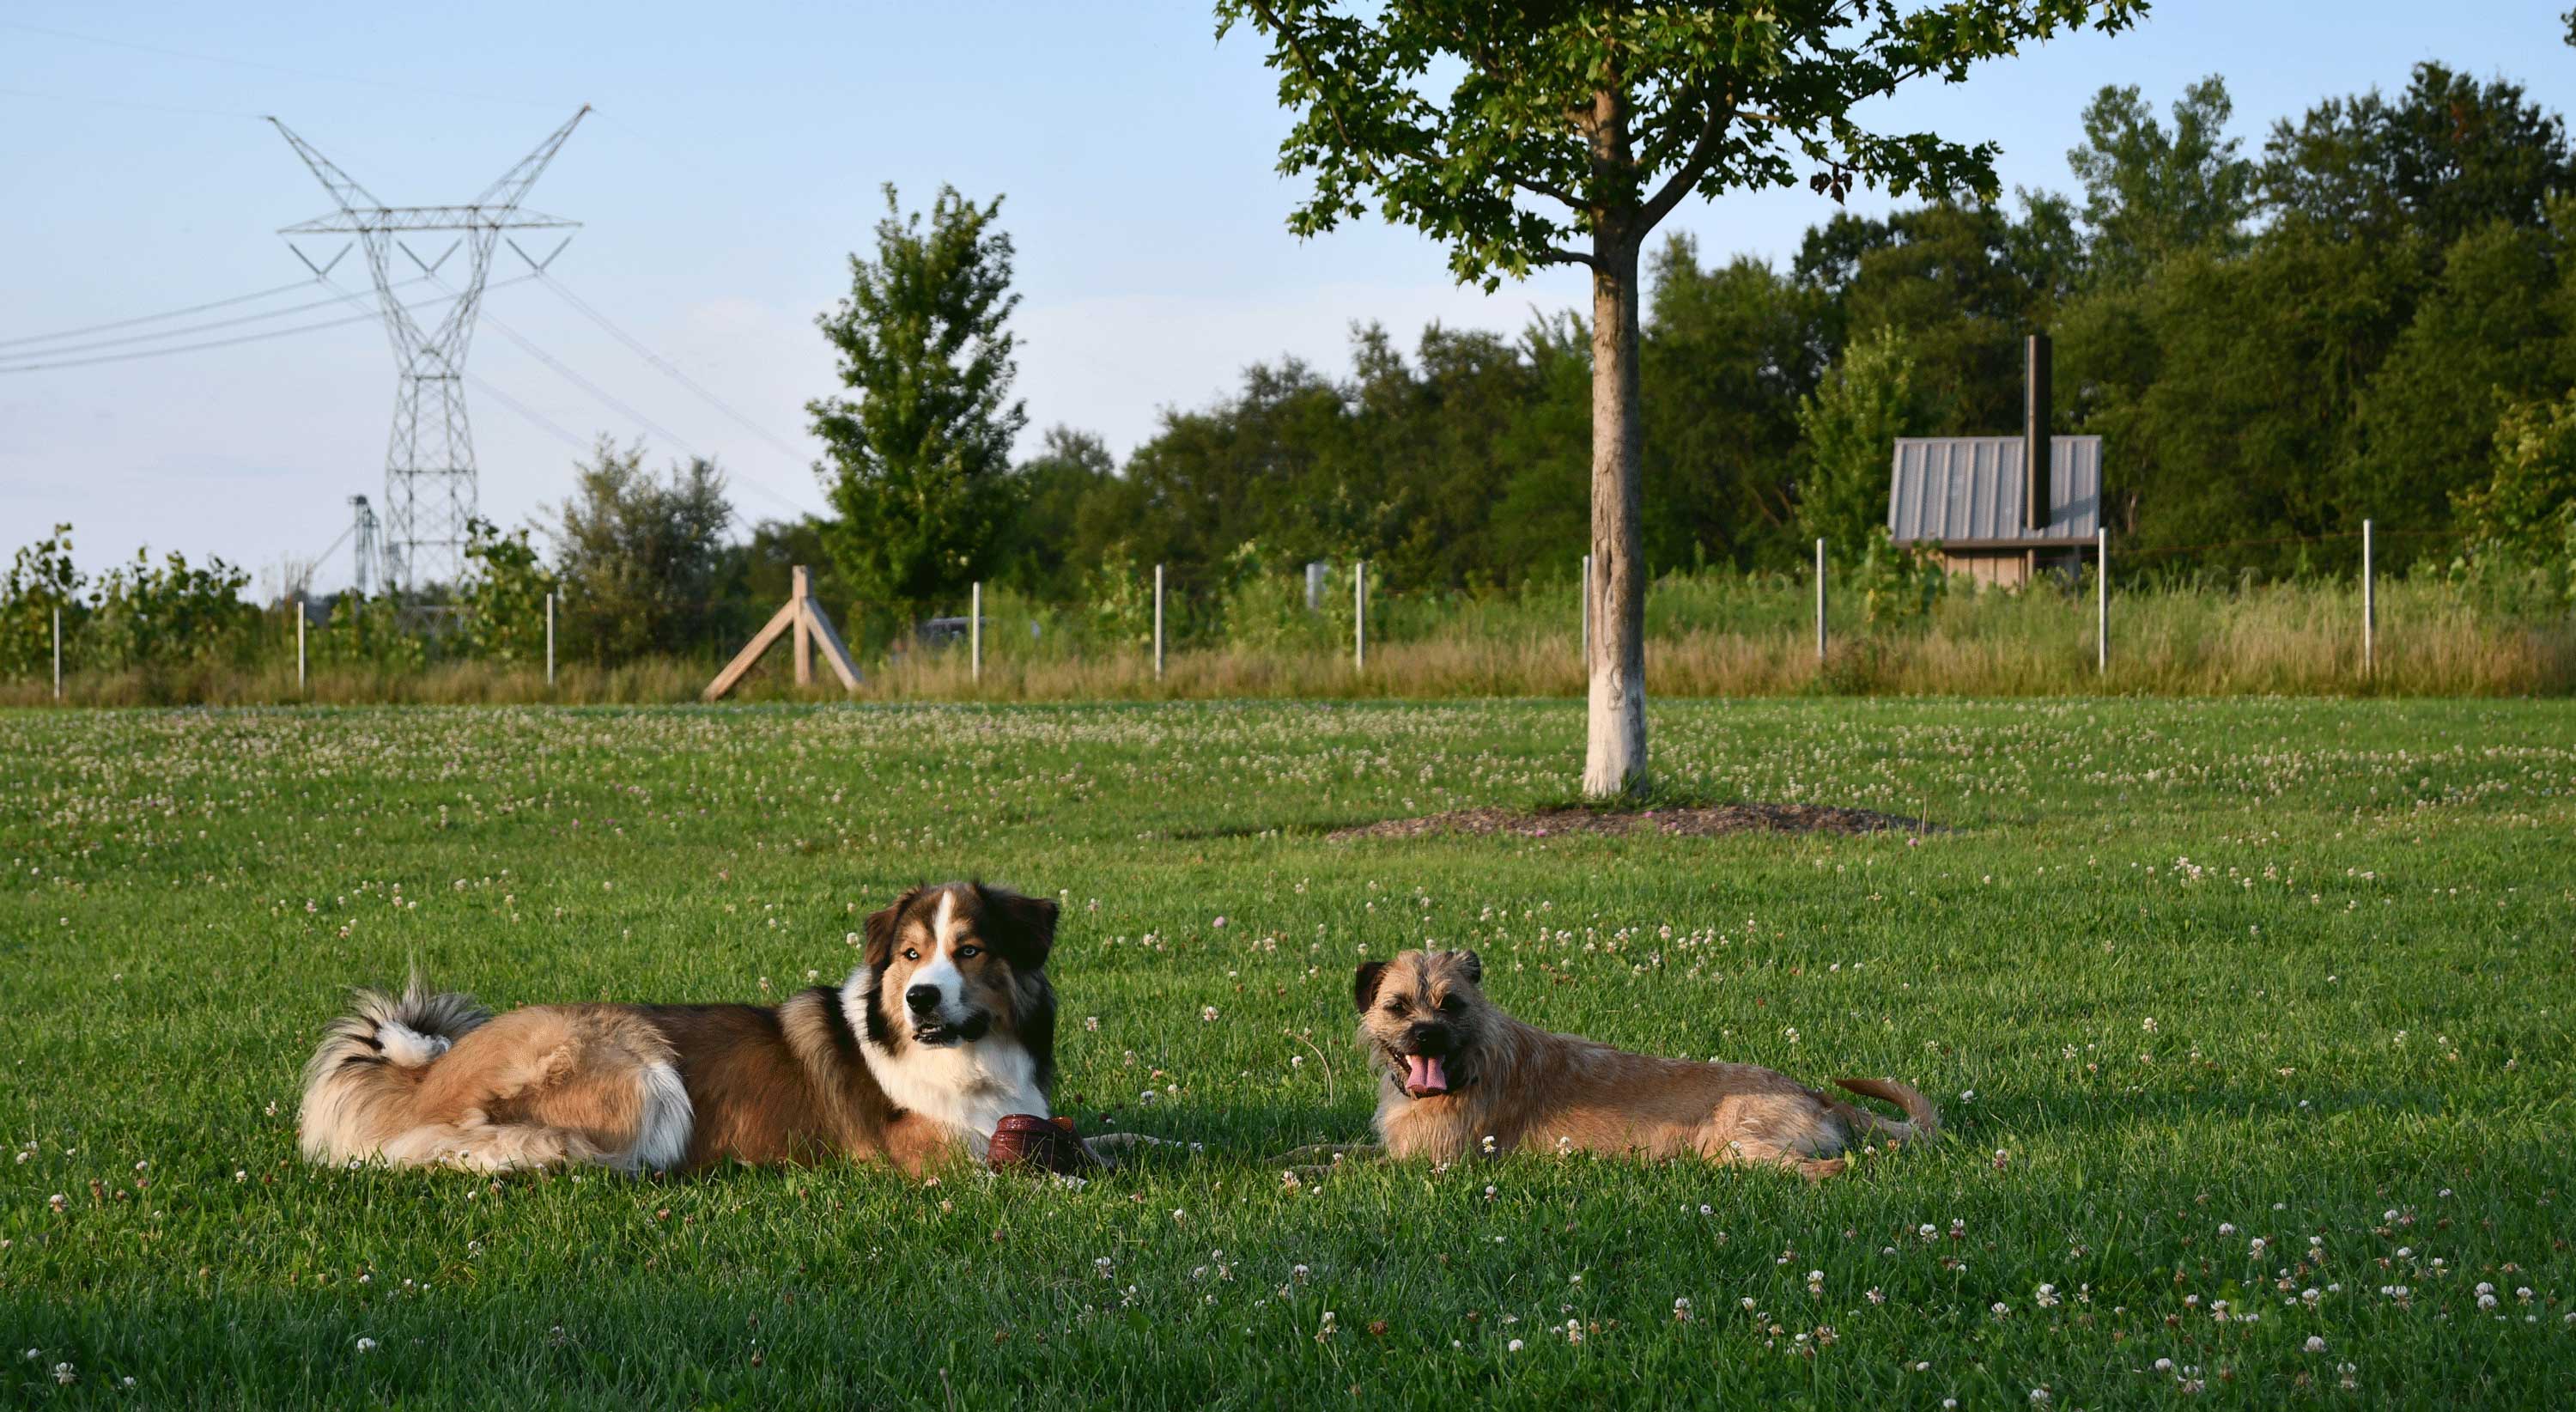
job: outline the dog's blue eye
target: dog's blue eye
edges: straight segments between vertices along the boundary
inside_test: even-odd
[[[907,948],[903,954],[905,959],[910,960],[919,960],[919,953],[916,948]]]
[[[968,959],[980,954],[981,948],[971,945],[957,948],[956,955],[959,960]]]

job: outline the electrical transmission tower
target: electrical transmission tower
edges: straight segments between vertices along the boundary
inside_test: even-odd
[[[341,234],[354,236],[363,250],[397,360],[400,380],[387,458],[380,562],[385,589],[396,592],[458,582],[467,528],[477,509],[477,473],[463,388],[464,362],[495,248],[512,229],[575,229],[579,223],[519,208],[521,200],[590,108],[586,105],[471,203],[460,206],[388,207],[275,118],[269,119],[313,172],[338,206],[334,213],[284,228],[282,235]],[[432,327],[423,328],[395,291],[397,281],[407,282],[393,261],[397,251],[430,280],[461,248],[466,258],[452,291],[456,297]],[[423,260],[401,236],[456,232],[456,239],[433,260]],[[339,259],[317,266],[298,249],[294,253],[321,279]],[[540,261],[518,252],[539,270],[555,256]]]
[[[371,580],[381,561],[381,548],[379,542],[379,518],[364,495],[354,495],[348,498],[353,511],[353,520],[350,532],[354,537],[354,588],[360,600],[370,596],[372,588]]]

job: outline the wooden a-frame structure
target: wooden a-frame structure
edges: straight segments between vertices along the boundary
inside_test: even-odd
[[[828,615],[811,594],[806,566],[792,567],[790,599],[704,689],[701,700],[712,702],[724,696],[746,675],[780,635],[791,632],[795,684],[808,685],[813,681],[812,653],[818,642],[825,660],[846,690],[856,691],[861,683],[860,673]]]

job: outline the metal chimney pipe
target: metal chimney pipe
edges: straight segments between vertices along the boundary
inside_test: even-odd
[[[2024,435],[2026,476],[2025,523],[2034,534],[2046,530],[2051,520],[2050,492],[2052,449],[2051,426],[2052,395],[2051,342],[2045,333],[2031,333],[2026,342],[2026,397]]]

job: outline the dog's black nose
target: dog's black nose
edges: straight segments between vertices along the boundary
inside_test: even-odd
[[[936,1009],[941,1004],[941,991],[936,985],[912,985],[906,992],[907,1005],[915,1012],[928,1012]]]
[[[1432,1057],[1446,1057],[1452,1050],[1452,1036],[1447,1028],[1439,1025],[1421,1025],[1414,1028],[1411,1033],[1412,1052]]]

